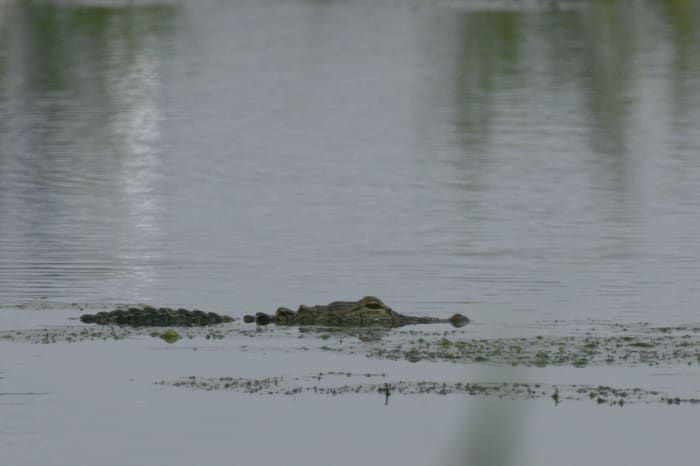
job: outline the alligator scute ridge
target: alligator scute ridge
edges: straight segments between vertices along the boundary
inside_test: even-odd
[[[191,326],[205,326],[234,321],[232,317],[211,312],[205,312],[197,309],[191,310],[186,309],[158,308],[146,305],[134,306],[123,309],[119,309],[109,312],[99,312],[95,314],[82,314],[79,319],[84,323],[94,323],[102,325],[122,325],[138,327]]]
[[[432,317],[419,317],[400,314],[384,304],[379,298],[372,296],[366,296],[357,301],[336,301],[326,305],[307,306],[302,304],[296,312],[284,307],[279,307],[274,315],[260,312],[256,314],[244,316],[244,321],[249,323],[254,322],[260,325],[275,323],[279,325],[317,325],[350,327],[357,326],[361,327],[370,326],[398,327],[406,325],[423,324],[449,323],[456,327],[461,327],[470,322],[466,316],[459,314],[455,314],[448,319],[443,319]]]

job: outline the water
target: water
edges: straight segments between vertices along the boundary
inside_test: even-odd
[[[440,312],[464,309],[479,319],[520,320],[585,316],[661,321],[692,318],[700,295],[696,280],[700,273],[700,226],[696,214],[700,196],[698,72],[696,10],[676,3],[608,5],[566,4],[560,11],[508,4],[488,9],[470,5],[354,1],[350,2],[306,2],[164,3],[127,7],[116,4],[23,2],[6,4],[3,12],[0,189],[1,242],[0,297],[3,303],[19,303],[41,297],[59,301],[141,301],[255,310],[375,294],[403,309]]]
[[[667,324],[697,321],[700,266],[700,13],[695,3],[681,0],[608,2],[352,0],[146,2],[5,0],[0,3],[0,328],[64,322],[72,302],[95,308],[119,302],[145,302],[242,313],[376,295],[404,313],[443,316],[458,311],[485,325],[526,326],[542,320],[596,319]],[[31,392],[19,378],[71,359],[52,347],[35,355],[11,345],[14,358],[0,364],[0,382]],[[16,435],[8,464],[74,464],[65,444],[33,444]],[[61,387],[77,387],[69,382],[42,381],[34,390],[55,393],[35,409],[54,412],[81,405],[60,400]],[[193,394],[153,394],[147,386],[136,397],[152,396],[165,412]],[[446,412],[461,411],[449,402],[436,409],[425,431],[405,433],[408,439],[428,435]],[[573,417],[558,412],[544,416],[543,429],[553,435]],[[314,400],[289,417],[311,412],[309,422],[330,423]],[[21,462],[28,444],[48,453],[41,460]],[[644,419],[693,415],[639,410],[634,414]],[[526,456],[535,464],[561,464],[561,457]],[[61,430],[51,419],[33,431],[49,435]],[[404,407],[404,417],[426,416],[430,409]],[[209,432],[215,439],[227,427],[219,417]],[[431,464],[448,460],[430,451],[420,458]],[[281,459],[268,451],[259,464],[281,463]],[[267,408],[263,425],[284,417]],[[12,374],[9,364],[24,367],[30,359],[38,365]],[[344,400],[345,415],[365,404]],[[5,431],[22,431],[22,422],[11,421]],[[615,426],[619,415],[597,413]],[[78,416],[77,432],[93,421]],[[348,420],[347,429],[356,431],[362,421]],[[147,447],[124,462],[139,462]],[[369,458],[349,454],[349,465]],[[276,400],[280,412],[296,409]],[[397,421],[384,425],[388,431],[406,423]],[[407,463],[417,452],[405,446]],[[588,464],[601,459],[583,455]]]

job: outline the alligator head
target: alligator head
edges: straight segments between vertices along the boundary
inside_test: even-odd
[[[276,323],[280,325],[315,325],[352,327],[375,326],[395,327],[412,324],[420,324],[448,322],[458,327],[462,326],[469,322],[468,318],[460,314],[455,314],[449,319],[440,319],[432,317],[418,317],[408,316],[395,312],[378,298],[373,296],[366,296],[357,301],[336,301],[326,305],[319,305],[313,306],[301,305],[296,312],[284,307],[279,308],[274,315],[263,313],[258,313],[254,316],[247,316],[243,319],[247,322],[255,322],[261,325]]]

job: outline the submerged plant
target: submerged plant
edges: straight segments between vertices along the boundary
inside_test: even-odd
[[[160,339],[161,338],[165,341],[170,344],[174,343],[182,337],[178,334],[178,332],[172,329],[168,329],[160,335]]]
[[[579,358],[581,359],[577,359],[572,362],[572,365],[577,368],[582,368],[588,365],[588,360],[583,358]]]

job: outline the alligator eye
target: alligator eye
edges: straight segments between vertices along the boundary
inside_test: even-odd
[[[365,306],[370,309],[381,309],[382,307],[379,303],[375,302],[370,302],[365,305]]]

